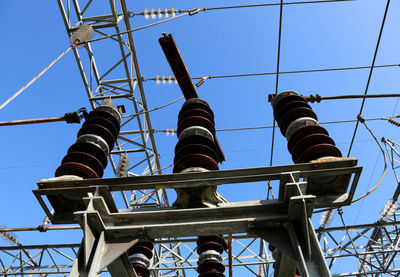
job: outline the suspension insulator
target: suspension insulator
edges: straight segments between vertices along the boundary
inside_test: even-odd
[[[148,277],[150,276],[150,272],[148,268],[150,264],[150,261],[153,256],[153,252],[154,246],[153,242],[149,241],[145,241],[147,242],[139,242],[137,243],[127,251],[130,260],[132,265],[135,270],[138,277]]]
[[[56,177],[64,175],[73,175],[81,177],[85,179],[90,178],[101,178],[107,163],[107,156],[113,148],[120,129],[121,115],[119,111],[112,106],[112,101],[106,100],[98,107],[88,114],[84,123],[78,133],[76,142],[68,149],[67,154],[63,159],[60,166],[56,170],[55,175]]]
[[[326,130],[326,129],[319,125],[317,116],[308,104],[304,97],[293,91],[286,91],[276,96],[272,103],[275,118],[282,133],[286,138],[288,142],[288,151],[292,154],[292,158],[295,163],[306,163],[324,157],[343,157],[340,151],[335,145],[335,143]]]
[[[199,256],[197,271],[199,273],[199,277],[222,277],[226,276],[222,273],[226,270],[222,262],[222,254],[224,250],[227,250],[227,245],[225,240],[223,236],[217,235],[219,236],[202,236],[198,237],[197,242],[197,252]]]

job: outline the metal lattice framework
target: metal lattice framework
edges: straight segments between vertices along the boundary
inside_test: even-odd
[[[399,247],[400,229],[399,213],[397,212],[385,222],[378,222],[371,224],[363,224],[344,227],[342,226],[316,230],[319,236],[322,249],[330,268],[334,268],[335,264],[346,263],[346,270],[331,276],[398,276],[400,272],[398,268],[399,258],[398,259]],[[14,246],[0,247],[1,258],[0,271],[0,276],[16,276],[38,274],[48,275],[57,274],[67,274],[71,271],[74,259],[80,244],[35,245],[22,247]],[[233,237],[233,266],[235,270],[238,266],[244,269],[246,276],[272,276],[274,260],[268,250],[265,242],[257,238],[242,235]],[[198,256],[195,250],[194,238],[187,238],[164,241],[156,246],[160,247],[169,253],[168,257],[175,256],[175,259],[159,257],[157,262],[151,268],[152,273],[159,272],[160,276],[179,276],[179,270],[194,272]],[[376,228],[381,233],[376,239],[372,240],[371,235]],[[256,249],[262,247],[263,254],[258,253]],[[177,254],[177,247],[181,247],[181,253]],[[224,257],[224,264],[227,264],[227,257]],[[170,248],[170,243],[175,246]],[[363,268],[358,267],[362,264]]]
[[[121,154],[127,154],[135,157],[135,161],[140,157],[139,161],[131,164],[128,175],[144,175],[161,174],[162,172],[150,118],[141,76],[136,54],[132,33],[128,33],[106,39],[112,44],[110,48],[120,57],[113,61],[111,66],[104,66],[105,63],[99,60],[91,44],[87,43],[84,48],[74,48],[73,50],[89,101],[93,108],[99,105],[103,99],[111,99],[119,105],[124,105],[126,112],[123,116],[123,121],[121,125],[121,130],[116,147],[111,153],[110,159],[114,171],[118,170],[116,161]],[[67,32],[69,37],[81,24],[90,24],[96,32],[102,35],[109,35],[126,31],[131,29],[128,13],[125,1],[109,1],[109,9],[105,15],[88,17],[84,13],[96,3],[90,1],[81,9],[78,1],[74,0],[72,9],[75,14],[76,23],[72,24],[72,11],[68,0],[66,8],[62,0],[57,0]],[[147,205],[168,206],[168,199],[165,191],[134,191],[129,204],[128,197],[124,196],[126,207]],[[87,54],[87,60],[82,56]]]

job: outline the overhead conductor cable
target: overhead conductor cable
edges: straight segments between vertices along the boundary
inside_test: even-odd
[[[14,94],[8,99],[0,106],[0,110],[2,109],[19,95],[39,78],[47,71],[59,60],[73,48],[76,46],[81,45],[89,40],[93,34],[93,28],[89,25],[82,25],[76,32],[71,35],[71,44],[73,44],[69,47],[54,60],[45,68],[37,75],[30,81]]]

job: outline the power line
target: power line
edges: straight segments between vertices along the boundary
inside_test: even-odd
[[[280,75],[287,74],[311,73],[324,72],[335,71],[356,70],[365,69],[369,69],[372,67],[370,66],[356,66],[354,67],[343,67],[333,68],[317,69],[301,70],[283,71],[279,72]],[[192,77],[192,79],[205,79],[203,78],[209,79],[226,78],[247,77],[260,76],[271,75],[275,75],[278,73],[276,72],[263,72],[259,73],[246,73],[240,74],[222,75],[210,76],[196,77]],[[388,64],[384,65],[377,65],[373,67],[375,68],[400,67],[400,64]],[[148,78],[144,80],[156,80],[156,78]]]
[[[283,6],[283,0],[281,0],[280,3],[280,8],[279,25],[278,44],[277,63],[275,89],[275,93],[273,94],[277,95],[278,91],[279,83],[279,79],[280,59],[281,39],[282,30],[282,26]],[[274,145],[275,133],[275,129],[274,127],[273,129],[272,134],[270,162],[270,166],[272,166],[273,158]],[[276,121],[275,123],[275,118],[273,118],[273,126],[275,127]]]
[[[215,131],[220,132],[243,131],[253,130],[268,129],[278,128],[279,127],[272,125],[274,126],[260,126],[250,127],[232,128],[218,129]],[[320,125],[337,124],[350,123],[357,122],[356,118],[355,120],[343,120],[335,121],[319,122]],[[400,118],[400,113],[399,115],[387,117],[383,117],[369,118],[365,119],[365,121],[387,120],[389,119],[396,118]],[[153,132],[158,133],[169,133],[174,132],[174,129],[163,129],[165,130],[157,129],[153,129]],[[123,134],[129,134],[138,133],[135,131],[133,132],[123,132]]]
[[[315,4],[326,3],[339,2],[343,2],[356,1],[354,0],[322,0],[320,1],[307,1],[295,2],[291,2],[283,3],[283,0],[279,3],[256,4],[252,5],[246,5],[230,6],[218,7],[208,8],[204,8],[205,11],[210,10],[217,10],[228,9],[245,8],[264,7],[271,6],[275,6],[279,5],[281,6],[286,5],[290,5],[309,4]]]
[[[164,14],[171,14],[173,17],[175,13],[190,13],[202,11],[223,10],[231,9],[248,8],[267,7],[271,6],[286,5],[292,5],[315,4],[328,3],[339,2],[343,2],[356,1],[354,0],[321,0],[319,1],[307,1],[293,2],[281,3],[282,1],[278,3],[251,4],[247,5],[226,6],[214,7],[203,8],[191,9],[180,9],[176,10],[173,8],[170,10],[166,10],[162,11],[160,8],[159,10],[151,9],[149,12],[146,8],[144,12],[137,13],[131,12],[129,13],[130,17],[139,15],[144,16],[148,18],[150,14],[155,19],[156,15],[160,18]]]
[[[386,6],[379,34],[375,50],[371,67],[368,78],[364,95],[367,95],[369,86],[373,71],[380,43],[380,42],[382,35],[384,26],[390,3],[390,0],[388,0]],[[360,120],[357,117],[357,120],[354,131],[350,146],[348,151],[347,158],[350,155],[354,141],[357,131]],[[365,99],[367,98],[363,98],[360,110],[359,115],[362,115],[363,107],[364,109]]]
[[[47,71],[59,60],[70,50],[76,46],[74,45],[72,45],[63,52],[54,60],[47,66],[38,74],[31,80],[19,90],[15,93],[8,99],[3,103],[0,106],[0,110],[2,109],[19,95],[33,83],[38,79]]]
[[[383,98],[400,97],[400,93],[390,93],[386,94],[378,94],[358,95],[346,95],[326,96],[321,96],[318,94],[314,95],[312,94],[309,96],[305,96],[305,99],[310,102],[314,103],[315,102],[319,103],[323,100],[332,100],[347,99],[351,99],[364,98],[362,99],[371,98]]]
[[[117,33],[110,35],[109,35],[94,39],[81,43],[79,44],[85,44],[89,42],[94,42],[108,38],[121,35],[130,33],[144,29],[157,25],[182,17],[188,15],[192,15],[196,13],[192,13],[186,12],[188,13],[184,13],[178,16],[177,16],[163,20],[150,24],[137,28],[129,30],[122,32]]]

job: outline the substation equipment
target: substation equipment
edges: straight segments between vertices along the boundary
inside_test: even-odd
[[[222,263],[221,253],[227,248],[224,236],[228,234],[246,234],[264,239],[273,246],[276,256],[274,276],[295,276],[297,271],[302,277],[331,276],[313,227],[311,217],[314,209],[329,209],[346,205],[350,205],[362,170],[355,158],[342,158],[339,150],[326,130],[318,124],[317,117],[303,97],[295,92],[287,91],[272,98],[274,116],[282,133],[288,141],[288,148],[296,164],[288,165],[228,170],[219,170],[218,165],[224,158],[215,135],[214,115],[210,106],[196,95],[191,95],[183,105],[178,117],[178,142],[176,146],[173,174],[110,178],[101,178],[106,162],[105,157],[112,148],[119,130],[120,112],[107,102],[92,111],[79,131],[76,143],[71,146],[56,173],[57,178],[41,180],[33,192],[47,215],[53,224],[79,223],[83,231],[83,239],[70,276],[99,276],[106,267],[111,276],[149,276],[152,268],[153,241],[170,238],[193,237],[198,236],[199,265],[197,269],[201,277],[223,277],[225,267]],[[117,191],[130,191],[140,189],[174,189],[177,193],[177,199],[171,207],[154,207],[135,209],[118,209],[111,194]],[[219,185],[244,184],[251,190],[251,185],[244,183],[279,181],[279,199],[228,203],[216,190]],[[45,196],[49,200],[50,206],[45,202]]]

